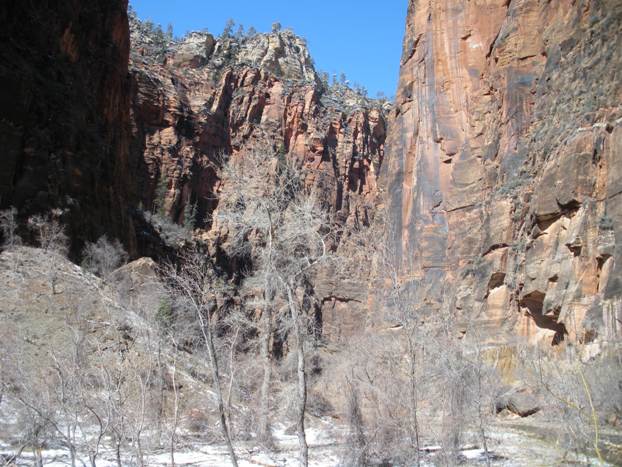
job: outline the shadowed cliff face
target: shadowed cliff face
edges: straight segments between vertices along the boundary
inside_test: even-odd
[[[603,341],[620,334],[622,313],[621,286],[622,219],[620,177],[622,170],[622,85],[618,73],[622,66],[622,5],[617,1],[584,2],[557,1],[539,2],[534,0],[466,2],[447,0],[430,2],[410,1],[395,113],[387,142],[386,182],[389,193],[389,244],[399,260],[401,277],[413,290],[421,312],[442,310],[468,320],[480,320],[487,340],[508,343],[514,335],[525,335],[532,341],[556,345],[567,339],[587,344],[597,337]]]
[[[67,1],[52,5],[44,1],[19,1],[7,0],[0,7],[0,40],[3,44],[0,50],[0,140],[3,152],[0,174],[0,202],[3,207],[15,205],[23,216],[55,208],[64,209],[63,221],[68,224],[74,248],[78,248],[85,238],[91,239],[105,232],[124,239],[129,248],[133,250],[133,234],[127,207],[131,200],[132,186],[128,171],[129,143],[129,89],[128,72],[129,38],[127,18],[127,0]]]

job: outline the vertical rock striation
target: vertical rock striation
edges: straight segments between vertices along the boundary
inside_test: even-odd
[[[138,165],[133,169],[144,209],[157,210],[179,224],[186,223],[185,215],[195,212],[196,235],[216,244],[224,241],[217,227],[213,227],[211,221],[223,189],[220,173],[222,157],[241,158],[254,151],[264,151],[293,161],[303,172],[308,186],[314,189],[336,225],[347,234],[358,227],[371,225],[376,208],[378,191],[377,176],[383,163],[386,132],[385,113],[391,106],[367,98],[342,84],[329,85],[315,70],[304,40],[287,30],[270,33],[215,37],[206,32],[194,32],[179,40],[165,37],[159,30],[130,16],[132,47],[130,71],[132,78],[132,153]],[[366,298],[369,268],[358,268],[345,271],[326,271],[314,286],[318,314],[324,315],[326,329],[340,329],[346,323],[350,333],[364,326],[365,308],[360,305]],[[148,244],[153,236],[145,230],[145,238],[138,237],[139,244]]]
[[[616,1],[586,1],[488,0],[473,2],[450,0],[427,2],[410,0],[394,119],[387,140],[387,161],[382,176],[388,187],[389,246],[399,259],[401,279],[414,291],[421,312],[445,311],[456,316],[456,326],[471,320],[486,328],[482,335],[491,342],[506,343],[519,334],[534,342],[556,345],[566,340],[586,344],[618,337],[622,331],[622,210],[620,176],[622,172],[622,35],[622,5]]]
[[[210,33],[194,32],[179,40],[166,40],[162,43],[136,19],[132,19],[132,50],[131,69],[133,88],[133,151],[138,162],[138,184],[144,206],[149,210],[156,202],[158,184],[165,185],[165,211],[174,221],[182,223],[187,204],[198,204],[198,226],[209,231],[211,215],[218,202],[220,157],[242,157],[250,151],[269,151],[295,160],[304,170],[310,185],[321,190],[323,200],[343,222],[367,222],[377,192],[376,178],[383,159],[386,128],[383,107],[343,86],[329,86],[321,81],[315,70],[304,40],[289,31],[284,31],[239,37],[213,37]]]
[[[64,211],[64,219],[69,225],[74,248],[78,248],[83,240],[107,232],[124,239],[129,247],[133,248],[133,230],[127,207],[132,198],[132,181],[129,177],[129,89],[128,72],[129,38],[127,15],[127,0],[62,1],[52,6],[48,2],[7,0],[0,7],[0,42],[0,141],[3,151],[0,174],[0,202],[3,207],[14,205],[25,215],[56,208]]]

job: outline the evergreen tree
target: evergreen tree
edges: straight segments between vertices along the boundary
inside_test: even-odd
[[[241,24],[239,24],[237,30],[235,34],[235,39],[239,41],[240,41],[245,38],[244,30],[244,26]]]
[[[197,206],[197,202],[190,203],[190,199],[186,204],[184,208],[183,223],[185,229],[189,231],[193,231],[196,227]]]
[[[168,184],[168,176],[164,173],[162,173],[155,192],[153,204],[153,211],[163,216],[167,215],[166,214],[165,203],[167,194],[169,189]]]
[[[222,33],[222,37],[225,38],[230,38],[232,35],[233,29],[235,25],[235,21],[232,19],[227,20],[227,21]]]

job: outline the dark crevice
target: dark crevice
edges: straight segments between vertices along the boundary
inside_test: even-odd
[[[563,204],[561,203],[557,203],[561,210],[561,216],[573,217],[576,212],[581,207],[581,203],[575,199],[573,199],[567,203]]]
[[[544,232],[554,223],[561,217],[561,213],[555,213],[555,214],[544,216],[536,216],[536,224],[540,232]]]
[[[608,254],[604,254],[596,258],[597,262],[597,272],[596,276],[597,292],[601,292],[601,284],[600,284],[602,272],[604,266],[607,261],[607,260],[612,256]]]
[[[581,253],[582,249],[582,247],[580,244],[576,244],[572,243],[570,244],[566,244],[566,246],[572,253],[574,257],[579,257]]]
[[[509,247],[507,243],[498,243],[500,244],[495,244],[491,246],[484,252],[482,256],[484,257],[494,251],[500,249]]]
[[[502,286],[504,282],[506,275],[504,272],[496,272],[491,275],[488,285],[488,289],[489,291],[495,288]]]
[[[348,303],[353,302],[358,303],[362,303],[361,301],[356,299],[344,297],[342,297],[334,295],[330,295],[325,297],[322,299],[322,304],[332,301],[344,303]]]
[[[537,290],[524,296],[519,302],[519,306],[526,309],[528,314],[539,328],[551,330],[555,332],[551,344],[553,346],[559,345],[568,333],[564,324],[558,321],[561,312],[561,308],[557,307],[544,314],[543,309],[545,294]]]
[[[572,218],[581,207],[581,203],[574,199],[569,202],[564,204],[557,202],[559,209],[559,211],[545,215],[536,217],[536,223],[538,227],[542,232],[546,230],[554,223],[563,216],[564,217]]]

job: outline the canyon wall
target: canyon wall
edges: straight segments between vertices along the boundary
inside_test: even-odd
[[[376,176],[383,159],[386,128],[383,107],[343,86],[328,86],[321,81],[314,68],[304,41],[288,30],[234,38],[227,36],[216,38],[207,32],[194,32],[182,39],[158,46],[143,24],[132,19],[133,147],[140,165],[135,171],[140,174],[137,181],[145,209],[151,209],[156,202],[158,184],[164,182],[165,193],[164,210],[176,222],[183,223],[184,211],[188,204],[198,204],[197,225],[209,231],[211,214],[218,204],[219,179],[218,172],[223,157],[242,157],[250,151],[268,151],[295,160],[304,172],[310,186],[317,187],[332,211],[345,222],[352,216],[367,224],[376,188]]]
[[[127,206],[132,201],[133,181],[129,174],[129,83],[128,76],[129,36],[127,17],[127,0],[64,1],[52,6],[49,2],[7,0],[0,7],[0,42],[0,141],[3,151],[0,179],[0,203],[3,208],[13,205],[19,209],[22,217],[54,209],[62,210],[62,221],[68,225],[75,254],[85,239],[92,239],[105,232],[123,239],[129,248],[133,249],[133,227]]]
[[[131,49],[125,1],[66,2],[54,9],[43,2],[5,2],[0,9],[2,47],[0,51],[0,140],[5,151],[0,174],[0,205],[19,207],[22,217],[60,207],[77,252],[83,241],[105,233],[121,238],[133,254],[145,253],[152,234],[133,207],[162,211],[170,220],[182,224],[195,204],[194,222],[202,239],[212,240],[211,217],[218,204],[222,157],[243,157],[251,151],[269,151],[297,162],[337,223],[346,232],[371,224],[381,213],[389,236],[388,249],[398,261],[400,280],[414,295],[417,309],[424,314],[441,311],[454,315],[459,331],[476,322],[487,342],[508,343],[518,336],[549,345],[572,341],[594,346],[620,335],[622,280],[621,127],[622,5],[615,1],[511,0],[410,2],[395,108],[366,98],[343,85],[328,85],[315,69],[304,41],[289,31],[217,37],[198,31],[178,40],[161,36],[131,17]],[[368,244],[352,251],[352,265],[326,274],[316,286],[322,312],[333,335],[351,335],[365,320],[370,253]],[[382,190],[389,196],[383,206],[377,201]],[[371,288],[372,295],[382,296],[382,286]]]
[[[486,0],[475,2],[444,0],[429,2],[410,0],[396,105],[387,141],[387,160],[382,177],[388,192],[388,245],[398,263],[401,281],[415,295],[416,309],[424,315],[444,312],[454,317],[454,328],[463,333],[474,323],[487,343],[507,344],[519,337],[549,346],[569,342],[582,343],[586,353],[622,333],[622,103],[622,4],[617,1],[588,1]]]
[[[288,30],[232,36],[225,34],[217,38],[206,32],[195,32],[175,41],[131,16],[132,150],[137,166],[132,169],[144,209],[160,213],[178,224],[187,223],[191,214],[195,237],[217,245],[223,240],[211,221],[223,189],[220,173],[223,159],[244,157],[254,151],[262,151],[293,161],[301,170],[309,187],[315,190],[335,226],[346,237],[360,226],[370,226],[375,213],[378,196],[377,176],[383,163],[386,132],[385,114],[391,105],[370,99],[342,84],[329,85],[315,70],[304,40]],[[344,325],[352,332],[363,326],[369,269],[362,264],[356,268],[330,268],[314,286],[321,313],[326,315],[325,325],[337,336]],[[139,229],[138,244],[148,245],[153,232]],[[364,264],[367,260],[360,250],[350,252]],[[226,260],[225,269],[236,269],[235,265]],[[258,168],[269,172],[271,167]]]

